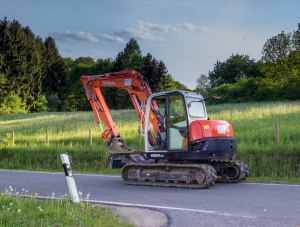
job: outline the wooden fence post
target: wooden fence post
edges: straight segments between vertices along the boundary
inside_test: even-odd
[[[279,120],[277,119],[275,119],[275,142],[278,146],[279,142],[279,137],[280,139],[279,134]]]
[[[89,146],[92,147],[92,131],[89,127]]]
[[[48,129],[46,129],[46,144],[48,145],[49,144],[49,140]]]
[[[15,145],[15,135],[13,130],[12,135],[12,145]]]

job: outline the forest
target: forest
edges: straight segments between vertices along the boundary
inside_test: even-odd
[[[136,39],[130,39],[122,51],[117,54],[115,59],[109,58],[96,60],[90,57],[78,57],[77,59],[63,58],[60,54],[54,39],[50,36],[44,39],[34,34],[28,26],[22,26],[18,20],[8,21],[6,17],[0,21],[0,114],[54,111],[68,111],[91,110],[80,80],[80,75],[97,75],[109,72],[133,69],[141,73],[148,81],[153,92],[176,89],[189,90],[185,85],[175,80],[162,60],[158,60],[149,53],[143,55]],[[262,49],[262,58],[257,61],[253,59],[248,55],[238,54],[233,54],[226,60],[222,62],[218,60],[211,71],[207,75],[201,74],[195,83],[195,91],[202,93],[209,103],[219,104],[217,103],[258,101],[289,100],[300,99],[300,26],[298,23],[298,29],[292,32],[282,32],[268,39]],[[125,91],[108,88],[103,90],[108,104],[111,109],[126,109],[132,107]]]

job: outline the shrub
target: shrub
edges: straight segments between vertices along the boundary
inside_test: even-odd
[[[48,108],[47,106],[48,102],[46,98],[45,95],[40,95],[39,97],[38,95],[38,99],[34,102],[34,108],[36,112],[45,112],[49,109]]]
[[[1,105],[0,106],[0,114],[4,114],[21,113],[25,113],[27,112],[23,106],[22,101],[22,99],[18,96],[13,94],[9,94],[9,95],[5,97]]]

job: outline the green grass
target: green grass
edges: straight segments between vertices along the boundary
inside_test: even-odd
[[[76,204],[67,199],[53,200],[52,199],[40,200],[33,197],[31,198],[17,198],[7,194],[3,193],[0,196],[0,226],[43,226],[110,226],[133,226],[114,214],[112,212],[110,208],[97,206],[83,202]]]
[[[105,141],[101,137],[100,129],[95,120],[92,112],[66,112],[64,113],[42,113],[0,116],[0,168],[43,170],[61,171],[59,153],[69,153],[72,159],[72,167],[75,172],[101,172],[118,174],[119,170],[111,171],[106,170],[106,161],[108,153]],[[207,107],[210,119],[226,120],[232,124],[235,136],[238,140],[238,150],[237,157],[249,165],[251,176],[250,180],[255,181],[261,179],[269,181],[275,181],[300,182],[299,168],[300,162],[300,102],[272,102],[265,103],[226,104]],[[139,122],[134,110],[111,111],[121,136],[126,140],[128,145],[134,149],[143,149],[143,145],[138,144],[138,130]],[[280,131],[280,144],[276,146],[274,136],[274,119],[279,119]],[[89,147],[88,131],[91,127],[93,134],[93,147]],[[48,128],[50,144],[45,144],[45,132]],[[11,136],[13,130],[15,134],[15,145],[12,145]]]

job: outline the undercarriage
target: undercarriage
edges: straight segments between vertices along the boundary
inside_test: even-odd
[[[135,185],[144,185],[151,186],[170,187],[203,189],[213,186],[216,182],[235,183],[245,180],[249,175],[249,171],[246,164],[237,160],[191,160],[168,160],[156,158],[148,158],[146,157],[157,153],[144,154],[146,153],[119,153],[117,154],[111,154],[109,158],[109,168],[118,168],[122,167],[122,177],[126,184]]]

